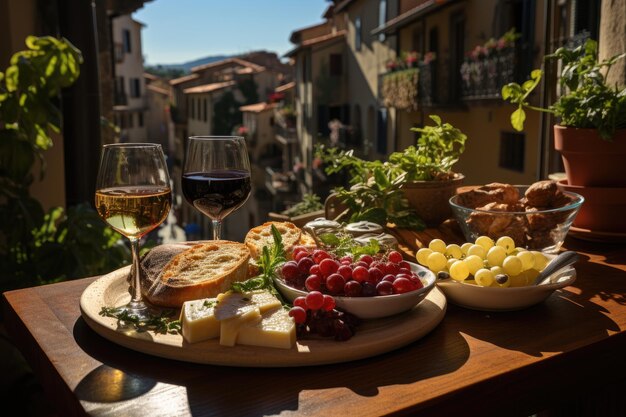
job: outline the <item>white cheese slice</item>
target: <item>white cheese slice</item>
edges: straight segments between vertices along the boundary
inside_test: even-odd
[[[246,310],[240,315],[220,321],[220,344],[226,346],[235,346],[240,329],[245,325],[249,323],[257,323],[261,321],[261,316],[259,308],[252,304],[251,303],[250,308]]]
[[[185,302],[181,310],[182,334],[185,340],[189,343],[195,343],[210,339],[217,338],[220,333],[220,323],[215,317],[215,307],[218,301],[214,298],[212,299],[203,299]]]
[[[252,325],[260,322],[263,313],[280,307],[281,303],[276,297],[266,291],[255,291],[247,293],[223,293],[212,299],[204,299],[185,302],[181,310],[182,332],[184,339],[189,343],[194,343],[214,338],[220,337],[220,344],[228,346],[234,346],[237,340],[239,329],[244,325],[248,324]]]
[[[283,308],[278,308],[264,313],[260,322],[256,323],[247,323],[239,328],[237,339],[237,344],[290,349],[295,345],[296,339],[296,328],[293,320]]]

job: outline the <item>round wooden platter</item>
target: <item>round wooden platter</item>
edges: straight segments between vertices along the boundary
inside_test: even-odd
[[[85,321],[96,333],[113,342],[130,349],[159,357],[197,363],[228,366],[251,367],[284,367],[307,366],[345,362],[369,357],[388,352],[406,345],[424,336],[436,327],[444,317],[447,303],[445,297],[439,289],[433,288],[424,300],[408,312],[382,319],[362,321],[354,337],[344,342],[337,342],[331,339],[316,339],[298,340],[296,347],[289,350],[283,349],[247,346],[224,347],[219,344],[217,339],[193,344],[186,343],[181,335],[164,335],[151,332],[138,332],[131,329],[119,327],[116,319],[98,315],[102,307],[115,307],[124,305],[130,300],[127,279],[129,268],[125,267],[103,276],[85,289],[80,300],[81,314]]]

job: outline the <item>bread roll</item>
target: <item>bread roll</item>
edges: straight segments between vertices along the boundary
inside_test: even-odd
[[[151,261],[148,256],[142,262],[144,268],[147,272],[142,288],[143,295],[153,304],[168,307],[179,307],[186,301],[214,297],[230,288],[232,282],[242,281],[248,278],[248,262],[250,258],[250,252],[246,245],[240,243],[227,241],[215,241],[196,245],[175,255],[165,264],[160,273],[155,273],[157,265],[150,265],[159,262]]]
[[[288,222],[267,222],[262,225],[251,229],[246,236],[244,242],[249,249],[252,258],[256,260],[260,258],[264,246],[270,247],[275,243],[271,231],[271,226],[274,225],[278,230],[282,237],[282,241],[285,251],[288,256],[292,251],[295,245],[299,244],[302,234],[300,229],[292,223]]]

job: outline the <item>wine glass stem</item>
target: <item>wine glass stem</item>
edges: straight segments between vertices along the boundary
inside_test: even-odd
[[[221,236],[221,221],[219,220],[212,220],[212,228],[213,240],[220,240]]]
[[[142,304],[141,283],[139,259],[139,239],[135,238],[129,238],[131,246],[132,259],[131,276],[131,287],[130,285],[131,300],[130,304],[139,308]]]

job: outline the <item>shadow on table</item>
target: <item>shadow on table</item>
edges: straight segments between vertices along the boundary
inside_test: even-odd
[[[468,319],[477,325],[457,329],[473,337],[507,349],[519,351],[537,357],[543,356],[542,352],[563,352],[580,342],[580,335],[585,334],[588,340],[600,340],[606,338],[609,334],[620,330],[619,326],[610,317],[606,308],[593,301],[597,297],[604,301],[611,300],[622,305],[626,303],[626,273],[616,274],[614,267],[594,265],[592,275],[588,271],[588,258],[584,257],[577,265],[577,280],[573,285],[556,291],[544,302],[524,310],[509,312],[487,312],[475,311],[453,306],[449,307],[448,313],[450,318],[457,314],[462,314],[464,324]],[[531,338],[521,338],[519,335],[535,335]],[[502,327],[510,330],[501,332]]]
[[[234,414],[257,415],[279,414],[285,410],[298,410],[300,403],[307,400],[300,397],[304,391],[319,390],[344,387],[363,397],[375,397],[381,387],[402,384],[409,384],[452,372],[462,366],[469,358],[469,347],[461,334],[442,329],[446,324],[445,320],[427,336],[405,347],[386,354],[352,362],[321,366],[289,368],[242,368],[202,365],[157,358],[132,351],[108,341],[93,332],[80,317],[73,327],[74,338],[81,348],[88,354],[104,364],[88,375],[78,386],[75,392],[80,400],[105,401],[94,397],[93,383],[97,386],[101,378],[111,378],[110,374],[123,375],[140,389],[128,391],[128,395],[141,396],[158,382],[186,387],[189,407],[192,415],[219,415],[228,410]],[[253,387],[247,386],[250,380],[265,382]],[[105,397],[109,394],[105,390],[99,394]],[[403,369],[401,374],[397,372],[399,366]],[[316,395],[309,391],[306,395]],[[428,360],[428,366],[423,365]]]

